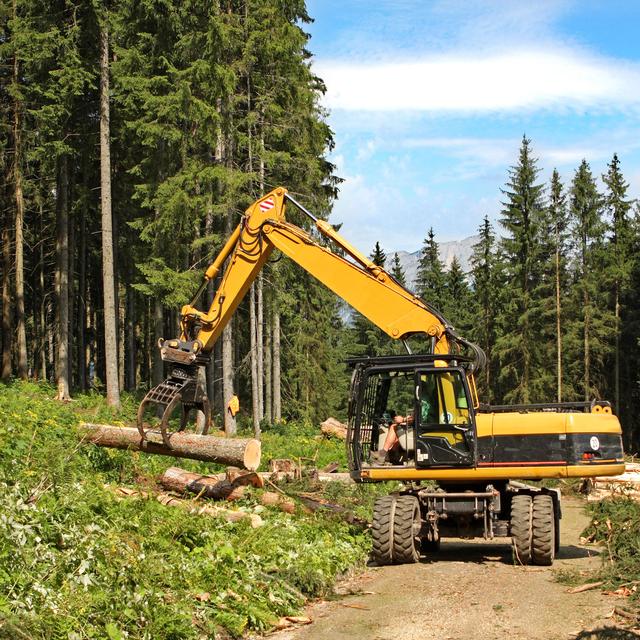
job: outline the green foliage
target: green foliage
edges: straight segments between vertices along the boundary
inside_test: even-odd
[[[640,504],[636,501],[625,498],[618,498],[604,500],[590,504],[588,508],[592,521],[582,534],[603,546],[603,563],[600,571],[601,579],[605,580],[612,589],[624,584],[635,584],[640,578],[640,539],[638,535],[640,528]],[[631,597],[636,607],[640,607],[640,594],[636,591],[631,591]]]
[[[12,633],[16,628],[31,638],[148,638],[187,639],[225,635],[239,636],[248,630],[267,630],[281,616],[297,612],[306,598],[328,593],[337,577],[365,561],[369,546],[368,536],[359,528],[323,514],[291,516],[261,507],[249,497],[240,508],[261,513],[266,525],[254,530],[245,522],[233,524],[160,504],[151,496],[120,499],[109,489],[109,484],[152,479],[175,461],[171,459],[103,449],[80,443],[76,429],[79,418],[115,419],[101,398],[85,396],[67,406],[52,400],[56,390],[47,385],[16,383],[0,389],[0,489],[3,495],[0,520],[0,637],[21,637]],[[320,448],[319,460],[339,459],[344,443],[315,442],[308,429],[299,449],[289,445],[299,438],[298,428],[292,425],[289,432],[265,436],[266,456],[307,455]],[[133,415],[133,400],[125,397],[125,410],[115,417],[127,422]],[[360,487],[342,501],[361,500],[367,488]],[[190,467],[210,471],[210,465],[198,464]]]
[[[429,304],[440,310],[443,301],[445,288],[445,281],[444,266],[439,257],[439,250],[433,229],[434,228],[430,228],[427,236],[424,241],[418,266],[416,285],[418,295]]]

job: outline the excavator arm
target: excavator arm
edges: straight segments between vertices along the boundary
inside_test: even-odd
[[[185,426],[189,410],[196,407],[209,415],[205,392],[197,382],[197,368],[207,362],[214,345],[253,282],[273,251],[277,249],[307,271],[391,337],[400,341],[421,333],[427,338],[429,349],[436,354],[455,354],[466,348],[474,350],[480,366],[483,355],[479,348],[456,335],[453,329],[437,311],[403,287],[381,267],[375,264],[338,234],[328,222],[317,218],[296,201],[280,186],[252,204],[214,262],[207,268],[203,283],[191,304],[184,306],[181,311],[181,338],[160,342],[162,360],[174,365],[170,377],[148,393],[139,410],[138,426],[143,438],[142,414],[146,404],[155,403],[166,406],[161,426],[166,445],[170,446],[167,429],[169,415],[181,403],[183,412],[181,428]],[[321,245],[306,231],[286,221],[285,213],[288,202],[294,205],[311,218],[318,232],[336,246],[339,253]],[[209,310],[199,311],[195,305],[205,287],[219,275],[226,261],[227,264]]]

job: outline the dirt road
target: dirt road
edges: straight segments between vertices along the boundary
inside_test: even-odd
[[[596,549],[579,546],[579,535],[588,522],[579,501],[563,500],[561,551],[553,568],[513,566],[510,545],[469,541],[443,542],[441,552],[423,560],[418,564],[370,569],[348,585],[352,592],[361,592],[336,601],[316,603],[308,608],[307,615],[313,619],[313,624],[273,634],[277,640],[447,640],[540,639],[548,640],[576,638],[622,638],[639,637],[608,628],[593,636],[583,630],[611,625],[610,613],[618,600],[594,590],[576,594],[567,594],[567,588],[554,580],[554,569],[595,570],[601,562]]]

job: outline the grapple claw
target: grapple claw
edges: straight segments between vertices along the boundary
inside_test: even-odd
[[[198,384],[196,367],[185,368],[177,365],[169,378],[149,391],[139,406],[137,416],[137,427],[142,439],[146,439],[146,431],[143,419],[145,410],[150,403],[164,407],[160,423],[160,430],[163,442],[167,448],[171,448],[170,438],[172,434],[169,423],[171,416],[180,404],[181,414],[180,425],[177,431],[185,431],[191,409],[196,409],[204,412],[205,418],[205,423],[200,433],[204,434],[208,432],[211,423],[210,406],[205,390]]]

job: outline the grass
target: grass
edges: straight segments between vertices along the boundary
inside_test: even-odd
[[[602,568],[599,576],[609,588],[615,589],[624,586],[631,587],[630,599],[636,609],[640,609],[640,594],[636,588],[640,583],[640,503],[627,498],[615,498],[589,504],[588,508],[592,521],[582,534],[604,547]]]
[[[259,512],[266,525],[252,530],[246,521],[233,524],[160,504],[152,497],[118,498],[104,485],[152,483],[175,459],[101,448],[80,443],[76,427],[80,420],[130,423],[135,412],[136,398],[123,397],[123,411],[115,414],[98,395],[82,396],[66,405],[54,401],[55,389],[45,384],[16,382],[0,388],[0,588],[0,638],[17,638],[81,640],[85,638],[186,639],[237,637],[249,630],[267,630],[282,616],[298,612],[307,598],[330,593],[337,578],[365,563],[370,544],[367,532],[329,514],[296,512],[293,516],[261,507],[253,496],[240,501],[243,510]],[[314,458],[319,467],[335,460],[345,465],[344,443],[317,438],[314,427],[292,424],[265,431],[263,438],[263,461],[273,457]],[[361,517],[369,517],[373,498],[386,488],[378,486],[346,486],[330,483],[324,496],[350,507]],[[179,460],[180,466],[203,472],[215,471],[215,465]]]

